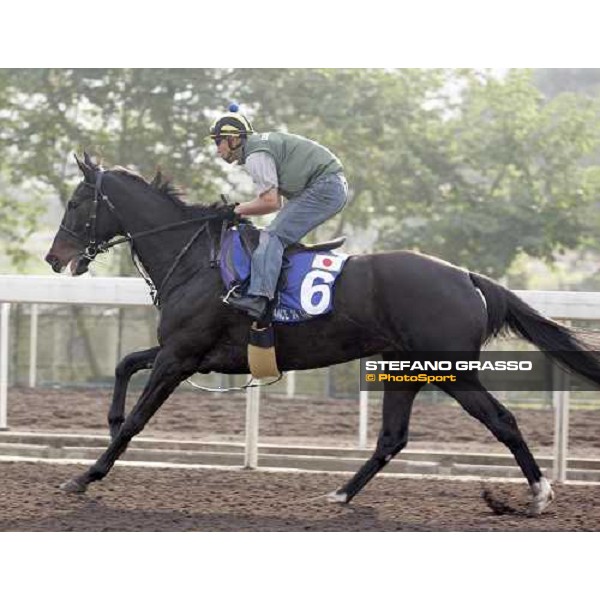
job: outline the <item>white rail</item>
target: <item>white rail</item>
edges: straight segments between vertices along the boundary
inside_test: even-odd
[[[142,278],[110,277],[91,277],[41,276],[11,275],[0,275],[0,302],[10,303],[61,304],[78,304],[124,306],[135,306],[152,305],[148,287]]]
[[[140,306],[151,305],[148,288],[141,278],[97,277],[82,277],[7,275],[0,275],[0,429],[7,429],[9,309],[11,303],[99,305],[124,306]],[[591,292],[537,291],[515,291],[520,297],[542,313],[551,318],[570,320],[600,320],[600,293]],[[568,433],[568,392],[555,395],[557,400],[555,430],[555,477],[564,481]],[[259,401],[258,391],[255,387],[253,392],[247,391],[247,445],[245,463],[247,467],[255,467],[257,463],[258,413]],[[367,442],[368,395],[361,392],[359,409],[359,447],[365,447]],[[30,385],[35,385],[36,338],[37,309],[32,309],[32,324],[30,366]],[[293,394],[294,384],[293,379],[288,385],[288,394]]]

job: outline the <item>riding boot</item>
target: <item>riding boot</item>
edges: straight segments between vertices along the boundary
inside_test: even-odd
[[[268,301],[267,297],[247,295],[249,296],[240,296],[232,294],[224,299],[224,303],[238,310],[247,314],[252,318],[258,321],[262,320],[266,314],[268,306]]]

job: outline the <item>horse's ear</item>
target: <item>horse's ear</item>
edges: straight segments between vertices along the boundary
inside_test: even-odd
[[[78,154],[74,154],[74,157],[77,164],[80,170],[85,174],[86,168],[85,164],[81,161],[77,155]]]
[[[162,184],[163,180],[162,171],[161,173],[160,167],[158,167],[155,174],[153,179],[151,182],[151,186],[156,189],[159,189]]]
[[[93,180],[93,172],[94,172],[93,168],[89,166],[86,162],[82,162],[76,154],[73,155],[79,168],[84,176],[85,180],[89,182]],[[84,157],[88,155],[84,154]]]
[[[84,151],[84,161],[85,163],[90,169],[95,170],[97,169],[97,165],[93,162],[89,154],[88,153]]]

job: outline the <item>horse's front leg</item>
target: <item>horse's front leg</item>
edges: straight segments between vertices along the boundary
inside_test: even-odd
[[[180,360],[170,349],[163,348],[156,356],[153,369],[149,380],[142,394],[107,449],[96,462],[85,473],[72,479],[60,486],[65,492],[84,492],[89,484],[105,477],[126,448],[131,439],[142,430],[149,420],[181,381],[196,371],[197,359]]]
[[[127,390],[130,379],[135,373],[143,369],[148,369],[152,368],[157,354],[160,350],[160,346],[156,346],[146,350],[130,353],[121,360],[117,366],[115,372],[115,381],[112,400],[108,415],[108,421],[111,438],[114,439],[124,421],[124,414]]]

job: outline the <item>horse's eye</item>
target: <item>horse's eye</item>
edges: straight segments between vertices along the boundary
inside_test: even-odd
[[[69,200],[67,205],[67,209],[70,210],[74,210],[76,207],[77,209],[78,204],[77,202],[73,200]]]

